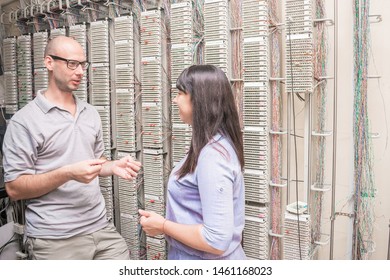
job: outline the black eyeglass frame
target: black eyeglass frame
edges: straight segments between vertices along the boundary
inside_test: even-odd
[[[49,56],[55,60],[59,60],[67,62],[67,67],[72,70],[76,70],[79,66],[80,64],[82,68],[84,70],[88,69],[90,63],[87,61],[80,62],[80,61],[69,59],[65,59],[65,58],[53,55],[47,55]],[[69,64],[69,63],[73,63],[78,64],[74,67],[70,67]]]

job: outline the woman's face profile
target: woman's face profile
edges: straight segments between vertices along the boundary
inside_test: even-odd
[[[179,114],[182,121],[187,124],[192,125],[192,108],[191,95],[182,91],[179,90],[177,95],[176,96],[173,100],[174,103],[178,105],[179,110]]]

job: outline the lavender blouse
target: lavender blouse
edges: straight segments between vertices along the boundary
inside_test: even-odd
[[[200,259],[247,259],[241,245],[242,234],[245,218],[244,209],[244,181],[239,160],[229,139],[224,136],[217,134],[201,151],[195,171],[178,180],[176,173],[183,164],[186,157],[179,162],[171,173],[168,184],[166,218],[171,221],[183,224],[203,224],[202,235],[209,245],[225,252],[220,256],[197,250],[187,246],[180,242],[175,240],[168,236],[166,238],[169,244],[168,259],[185,259],[189,260]]]

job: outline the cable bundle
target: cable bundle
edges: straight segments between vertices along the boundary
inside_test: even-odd
[[[354,13],[354,116],[353,120],[354,138],[354,174],[355,194],[354,253],[354,259],[368,259],[374,248],[373,236],[374,208],[375,188],[374,183],[372,159],[373,155],[370,134],[367,104],[368,55],[369,53],[369,12],[370,0],[355,0],[353,5]]]

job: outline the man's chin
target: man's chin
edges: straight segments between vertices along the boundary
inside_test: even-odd
[[[78,90],[79,86],[79,85],[75,86],[70,87],[70,92],[72,92]]]

